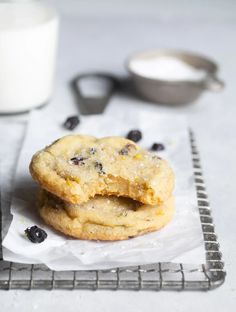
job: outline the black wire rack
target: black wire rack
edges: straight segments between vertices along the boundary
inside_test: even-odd
[[[90,290],[104,289],[119,290],[117,289],[130,290],[208,290],[213,289],[223,284],[226,274],[216,234],[202,172],[199,155],[197,149],[193,132],[190,130],[190,140],[192,155],[193,166],[199,212],[205,245],[206,261],[204,264],[194,265],[166,262],[144,265],[103,270],[63,271],[53,271],[44,265],[34,264],[22,264],[4,261],[0,255],[0,289],[10,290],[11,289],[46,289],[50,290],[55,289],[92,289]]]

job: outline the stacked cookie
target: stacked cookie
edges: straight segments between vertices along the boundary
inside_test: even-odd
[[[172,219],[174,209],[172,192],[174,184],[174,178],[173,173],[167,162],[154,154],[141,149],[137,144],[124,138],[116,137],[110,137],[99,139],[90,136],[80,135],[70,135],[57,140],[51,145],[40,151],[33,156],[30,166],[30,171],[33,179],[37,181],[41,187],[39,198],[39,213],[46,223],[63,233],[80,239],[99,240],[122,240],[160,229]]]

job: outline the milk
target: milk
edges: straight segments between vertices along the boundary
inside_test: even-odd
[[[26,111],[30,109],[44,104],[48,102],[52,95],[53,80],[54,74],[57,41],[58,25],[58,17],[53,9],[38,2],[34,1],[16,1],[11,3],[0,2],[0,113],[14,113]]]

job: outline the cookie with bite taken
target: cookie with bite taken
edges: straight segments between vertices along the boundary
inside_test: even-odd
[[[97,195],[108,196],[127,197],[148,205],[158,205],[169,199],[172,193],[174,185],[174,175],[172,170],[166,160],[160,158],[152,153],[140,148],[137,144],[130,140],[120,137],[114,137],[96,138],[92,136],[82,135],[70,135],[61,138],[37,153],[33,157],[30,164],[30,171],[33,178],[44,189],[65,201],[75,204],[81,204],[85,203]]]

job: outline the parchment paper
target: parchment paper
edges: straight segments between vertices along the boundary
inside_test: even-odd
[[[14,185],[14,194],[11,206],[11,211],[13,219],[7,234],[3,242],[3,256],[5,260],[24,263],[45,263],[50,269],[59,270],[104,269],[120,266],[126,266],[160,262],[205,263],[204,245],[196,199],[187,124],[184,116],[170,116],[151,113],[144,111],[131,112],[127,111],[116,116],[108,115],[82,117],[81,124],[72,133],[91,134],[99,137],[116,135],[125,137],[129,130],[137,128],[143,132],[143,138],[140,144],[143,148],[149,148],[155,142],[160,142],[164,144],[166,149],[158,154],[167,159],[173,168],[176,177],[175,196],[175,215],[172,221],[162,230],[125,241],[115,242],[84,241],[72,239],[60,234],[44,224],[39,218],[36,211],[35,194],[37,186],[33,181],[28,170],[28,165],[33,154],[56,139],[72,132],[65,130],[62,126],[65,116],[58,113],[56,117],[46,115],[42,112],[34,111],[31,115],[22,149],[17,167]],[[34,244],[28,240],[24,234],[24,229],[35,224],[43,228],[48,232],[48,237],[42,244]]]

